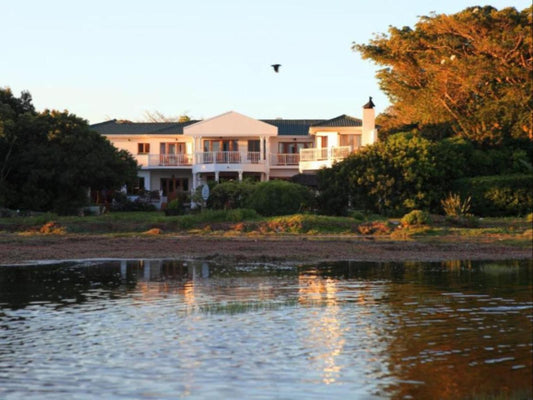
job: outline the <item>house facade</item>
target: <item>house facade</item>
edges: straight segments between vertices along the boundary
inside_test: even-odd
[[[288,179],[299,173],[311,174],[324,167],[328,167],[364,146],[373,143],[378,138],[375,124],[374,105],[371,99],[363,107],[363,119],[343,115],[329,120],[317,119],[270,119],[259,120],[231,111],[205,120],[170,123],[136,123],[127,121],[113,120],[91,125],[92,129],[104,135],[116,148],[130,152],[140,165],[138,189],[161,192],[163,204],[175,192],[190,192],[207,181],[240,180],[248,178],[260,181],[275,179]]]

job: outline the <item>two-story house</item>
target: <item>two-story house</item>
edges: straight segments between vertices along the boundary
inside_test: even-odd
[[[136,123],[128,121],[114,120],[91,125],[92,129],[107,137],[116,147],[131,152],[141,167],[139,174],[139,188],[152,191],[161,191],[164,203],[168,195],[177,192],[188,192],[210,180],[218,181],[232,179],[241,181],[246,178],[262,181],[273,179],[288,179],[299,173],[315,173],[318,169],[330,166],[363,146],[373,143],[377,137],[375,124],[374,105],[371,99],[363,107],[363,119],[343,115],[329,120],[319,119],[255,119],[232,111],[207,119],[198,121],[153,123]]]

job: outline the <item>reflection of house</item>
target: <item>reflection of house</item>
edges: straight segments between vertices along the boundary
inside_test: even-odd
[[[164,196],[176,192],[187,192],[209,180],[220,181],[230,179],[241,180],[247,178],[256,180],[287,179],[300,172],[312,173],[323,167],[328,167],[365,145],[373,143],[377,138],[374,120],[374,106],[371,99],[363,108],[363,120],[344,115],[328,120],[287,120],[283,119],[257,120],[232,111],[206,120],[177,123],[136,123],[114,120],[92,125],[92,129],[107,137],[117,148],[129,151],[142,167],[139,173],[139,185],[141,189],[162,191]]]

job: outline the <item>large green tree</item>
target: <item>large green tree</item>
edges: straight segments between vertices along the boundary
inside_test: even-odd
[[[363,59],[370,59],[383,68],[376,72],[380,87],[388,95],[392,105],[381,117],[379,122],[384,130],[397,131],[414,126],[424,131],[451,132],[479,143],[500,144],[513,139],[533,139],[531,120],[533,105],[531,94],[531,80],[533,71],[532,22],[532,7],[519,11],[514,8],[496,9],[490,6],[480,7],[471,7],[452,15],[442,14],[421,17],[413,29],[409,27],[398,28],[390,27],[388,34],[377,35],[367,44],[354,44],[353,49],[361,53]]]
[[[440,206],[440,201],[450,189],[453,180],[468,174],[468,159],[472,156],[473,148],[469,143],[461,139],[449,139],[438,142],[433,141],[408,133],[399,133],[389,137],[387,141],[381,141],[365,148],[333,166],[333,168],[320,170],[318,174],[320,191],[319,206],[322,212],[329,214],[344,214],[349,207],[371,211],[383,214],[400,215],[414,209],[420,209],[437,211]]]
[[[15,97],[9,89],[0,89],[0,206],[36,210],[53,210],[59,212],[71,212],[87,202],[87,192],[89,188],[97,190],[107,189],[111,191],[135,180],[138,167],[134,159],[127,153],[117,150],[106,138],[89,129],[88,122],[67,112],[48,111],[37,113],[32,105],[30,93],[23,93],[20,98]]]

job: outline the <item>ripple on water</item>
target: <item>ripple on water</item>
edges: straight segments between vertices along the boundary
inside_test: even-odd
[[[139,398],[335,398],[443,398],[439,388],[445,387],[448,378],[457,383],[449,398],[468,397],[473,389],[498,390],[497,384],[524,388],[531,375],[531,297],[524,294],[531,286],[526,270],[520,270],[525,279],[507,273],[486,275],[480,267],[478,279],[466,270],[454,274],[435,265],[413,269],[376,264],[345,264],[294,268],[253,265],[221,268],[189,262],[158,263],[143,261],[46,270],[45,276],[23,275],[25,286],[8,298],[0,290],[0,398],[86,398],[134,399]],[[494,384],[485,377],[497,375],[501,381]],[[0,285],[16,278],[0,276]]]

